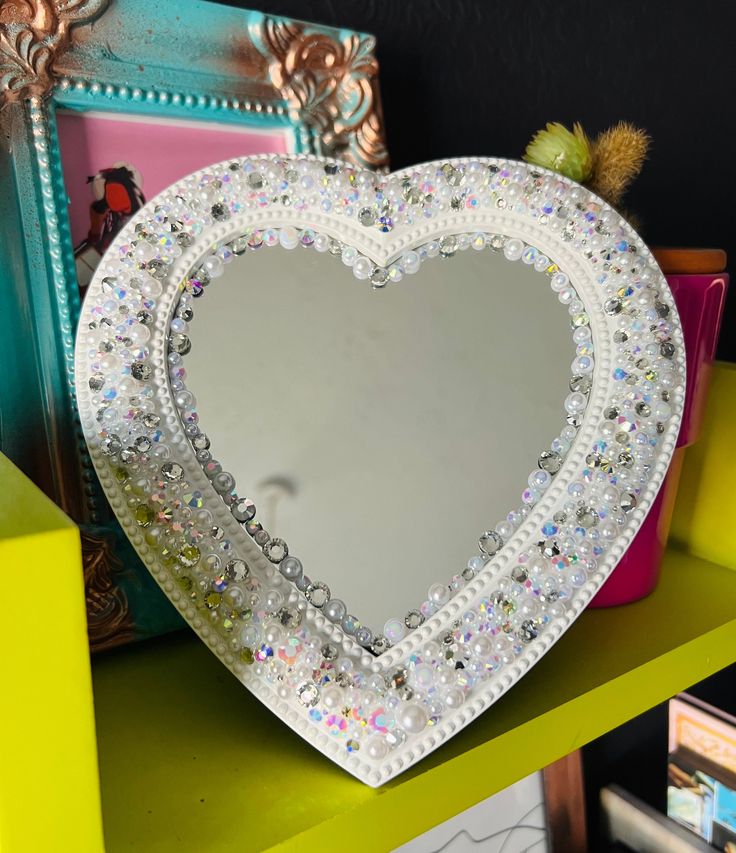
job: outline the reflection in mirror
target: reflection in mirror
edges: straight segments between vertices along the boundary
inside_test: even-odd
[[[288,251],[278,246],[237,258],[194,304],[187,386],[195,396],[203,430],[210,436],[212,456],[235,476],[238,495],[252,497],[265,530],[285,540],[311,580],[322,580],[360,621],[378,633],[386,621],[420,607],[433,583],[446,584],[464,570],[480,536],[521,505],[521,494],[540,454],[564,426],[564,405],[575,351],[567,309],[549,287],[550,277],[492,251],[458,251],[452,258],[427,258],[417,274],[378,290],[356,280],[337,257],[300,248]]]

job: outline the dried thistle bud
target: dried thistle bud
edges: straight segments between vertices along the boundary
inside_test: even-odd
[[[641,170],[650,145],[650,138],[646,131],[626,122],[620,122],[599,135],[592,144],[593,164],[592,178],[589,185],[592,190],[614,206],[618,205],[628,187]]]

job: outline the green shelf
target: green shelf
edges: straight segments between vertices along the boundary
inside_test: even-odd
[[[649,598],[625,607],[586,612],[526,677],[479,719],[408,772],[378,790],[367,788],[316,752],[253,698],[192,634],[185,633],[114,652],[94,660],[93,672],[104,825],[108,853],[121,851],[223,853],[269,850],[390,850],[575,749],[736,660],[736,587],[734,571],[676,551],[668,552],[660,585]]]

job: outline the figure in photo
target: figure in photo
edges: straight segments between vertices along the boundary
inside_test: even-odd
[[[76,268],[80,292],[84,292],[102,256],[115,236],[133,214],[143,206],[145,199],[142,189],[143,179],[138,169],[130,163],[119,161],[87,178],[87,183],[91,185],[93,200],[90,206],[90,226],[87,236],[75,249]]]

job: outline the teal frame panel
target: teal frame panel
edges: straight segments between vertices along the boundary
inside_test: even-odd
[[[175,628],[182,622],[138,560],[107,507],[91,468],[77,419],[74,389],[74,340],[80,304],[57,129],[57,111],[98,112],[211,122],[289,133],[291,151],[341,157],[377,170],[387,167],[373,37],[345,30],[335,30],[196,0],[73,0],[63,6],[40,2],[14,6],[0,21],[0,360],[0,449],[32,478],[82,527],[90,636],[93,648],[101,649]]]

